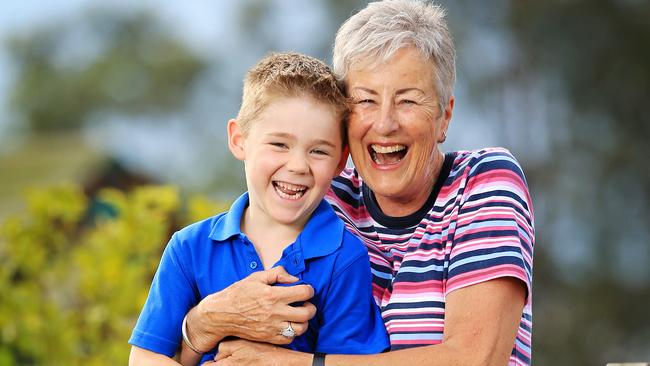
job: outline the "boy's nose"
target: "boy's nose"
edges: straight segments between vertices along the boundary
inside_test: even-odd
[[[302,153],[296,152],[292,152],[287,162],[286,166],[288,170],[295,173],[302,174],[309,172],[309,165],[307,161],[307,157]]]

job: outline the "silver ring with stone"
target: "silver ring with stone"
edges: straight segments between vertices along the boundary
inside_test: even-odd
[[[288,322],[288,326],[284,329],[281,330],[280,334],[285,337],[290,338],[294,338],[296,335],[295,330],[292,328],[291,323],[292,322]]]

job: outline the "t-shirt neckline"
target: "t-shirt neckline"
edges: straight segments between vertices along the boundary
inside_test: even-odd
[[[433,189],[424,204],[415,212],[406,216],[396,217],[387,215],[381,211],[374,194],[365,183],[362,184],[363,200],[366,207],[371,217],[378,223],[387,228],[400,229],[404,229],[411,228],[419,224],[432,207],[444,183],[450,174],[453,162],[456,156],[456,152],[450,152],[445,154],[444,162]]]

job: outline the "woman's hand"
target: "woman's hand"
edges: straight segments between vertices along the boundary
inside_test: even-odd
[[[291,284],[299,279],[290,275],[281,267],[276,267],[266,271],[257,272],[219,292],[210,295],[205,298],[187,314],[187,331],[190,342],[199,350],[207,352],[225,337],[230,336],[256,341],[278,344],[289,344],[294,339],[280,335],[280,331],[286,328],[289,321],[297,336],[307,331],[308,322],[316,313],[315,306],[307,302],[313,295],[313,289],[310,285],[282,286],[271,286],[277,283]],[[288,304],[304,301],[303,305],[295,307]]]
[[[268,344],[254,342],[243,340],[231,340],[220,343],[217,355],[214,362],[207,362],[202,365],[210,366],[233,366],[231,365],[244,366],[252,365],[259,366],[298,366],[303,365],[307,366],[311,365],[313,355],[294,351]]]

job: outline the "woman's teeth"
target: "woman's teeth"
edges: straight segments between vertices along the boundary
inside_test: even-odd
[[[380,145],[372,144],[369,149],[372,160],[376,163],[381,165],[390,164],[394,164],[399,162],[405,157],[407,150],[407,146],[398,144],[396,145],[384,146]]]
[[[302,197],[308,188],[305,186],[292,184],[290,183],[276,181],[273,183],[277,193],[283,198],[288,199],[292,199],[296,200]]]
[[[400,151],[406,149],[406,146],[402,145],[398,145],[384,146],[372,144],[371,147],[375,153],[391,153]]]

